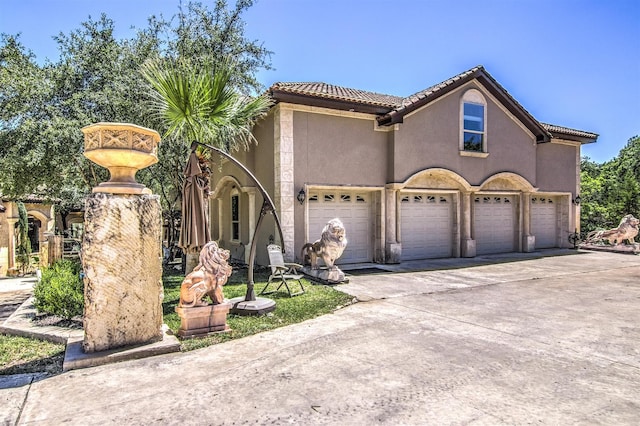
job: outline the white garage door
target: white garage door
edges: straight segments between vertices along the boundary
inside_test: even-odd
[[[515,206],[514,197],[510,196],[488,196],[481,195],[474,198],[474,225],[477,254],[503,253],[514,251],[515,227]]]
[[[557,200],[553,197],[531,197],[531,232],[535,237],[535,244],[536,248],[549,248],[557,246]]]
[[[412,194],[401,194],[401,228],[402,260],[410,260],[448,257],[452,257],[452,197],[448,194]]]
[[[348,244],[343,254],[336,264],[372,262],[372,229],[373,229],[371,196],[367,193],[357,192],[334,192],[328,191],[319,193],[310,193],[308,200],[309,206],[309,238],[312,242],[320,238],[323,229],[328,221],[334,218],[338,218],[344,223]]]

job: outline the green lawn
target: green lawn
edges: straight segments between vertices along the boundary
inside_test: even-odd
[[[330,287],[303,280],[307,293],[290,298],[286,292],[279,292],[268,296],[276,301],[276,310],[266,315],[258,316],[243,316],[229,315],[227,322],[231,331],[207,337],[186,339],[182,340],[181,350],[187,351],[243,337],[310,319],[325,314],[352,303],[353,298]],[[56,374],[61,372],[64,355],[64,345],[55,344],[35,339],[4,335],[0,335],[0,375],[41,372]],[[185,276],[166,274],[163,278],[164,288],[163,314],[165,323],[177,334],[180,324],[180,319],[174,311],[179,299],[180,284]],[[244,296],[246,292],[247,269],[235,270],[228,283],[224,287],[224,294],[227,299],[239,296]],[[254,276],[256,295],[265,287],[268,276],[267,272],[256,272]],[[298,283],[293,283],[292,291],[296,291]]]
[[[352,297],[327,286],[314,284],[306,280],[302,280],[307,293],[291,298],[284,290],[267,296],[276,301],[276,310],[266,315],[258,316],[245,316],[229,315],[227,322],[232,331],[207,337],[194,339],[186,339],[182,341],[182,350],[191,350],[234,339],[243,337],[310,319],[333,311],[352,302]],[[180,326],[180,319],[174,310],[178,302],[180,286],[184,276],[164,276],[164,300],[163,305],[164,321],[176,334]],[[247,269],[242,269],[233,273],[228,283],[224,287],[224,296],[228,299],[246,295]],[[263,289],[268,278],[268,274],[264,272],[256,272],[254,276],[254,287],[256,295]],[[293,291],[297,291],[297,281],[290,285]]]

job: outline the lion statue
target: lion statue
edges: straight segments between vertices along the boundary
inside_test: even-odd
[[[344,226],[340,220],[336,218],[329,221],[323,229],[320,239],[316,241],[312,244],[308,243],[303,246],[301,252],[301,257],[304,264],[310,263],[312,269],[318,269],[318,259],[322,259],[326,266],[330,269],[335,269],[334,263],[343,253],[347,245],[346,235]]]
[[[214,305],[223,303],[224,299],[222,288],[232,273],[232,269],[227,262],[230,255],[229,251],[219,248],[217,243],[212,241],[208,243],[202,248],[199,259],[199,263],[192,272],[188,274],[182,282],[180,292],[179,307],[189,307],[208,306],[207,302],[201,299],[205,296],[209,296]]]
[[[617,228],[609,230],[593,231],[587,236],[586,243],[592,243],[600,241],[607,241],[611,245],[622,244],[624,240],[628,240],[630,244],[635,244],[635,237],[638,236],[640,220],[636,218],[630,214],[624,216]]]

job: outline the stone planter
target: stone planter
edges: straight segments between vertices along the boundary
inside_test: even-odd
[[[156,131],[132,124],[122,123],[97,123],[85,127],[81,129],[85,136],[84,149],[84,155],[93,162],[108,169],[111,176],[109,181],[102,183],[93,189],[93,192],[102,192],[118,194],[151,194],[150,190],[143,185],[136,182],[135,175],[138,170],[154,164],[158,161],[157,154],[157,147],[160,141],[160,136]]]

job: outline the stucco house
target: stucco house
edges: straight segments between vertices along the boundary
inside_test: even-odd
[[[273,199],[283,228],[286,260],[299,260],[302,245],[318,238],[325,223],[336,216],[344,222],[349,246],[338,263],[394,263],[415,259],[466,257],[505,252],[528,252],[544,248],[569,246],[567,238],[579,225],[580,151],[583,144],[596,142],[598,134],[541,123],[530,114],[480,65],[408,97],[391,96],[321,83],[276,83],[268,90],[275,103],[268,116],[253,128],[258,144],[234,155],[256,175]],[[247,261],[252,238],[259,238],[258,247],[264,248],[271,240],[279,243],[273,220],[267,216],[259,236],[253,234],[263,200],[250,180],[230,162],[221,161],[213,168],[211,205],[212,237],[230,250],[235,259]],[[257,263],[267,265],[266,249],[258,250]]]
[[[53,204],[34,194],[21,199],[24,204],[28,215],[28,234],[32,249],[32,256],[38,257],[41,264],[46,264],[49,250],[48,245],[48,239],[56,233],[56,229],[60,230],[64,229],[61,214],[56,214]],[[0,193],[0,277],[17,273],[18,263],[16,259],[17,253],[17,230],[19,218],[18,205],[15,200],[3,197]],[[66,220],[68,236],[78,237],[81,233],[83,225],[83,215],[81,211],[68,214]]]

